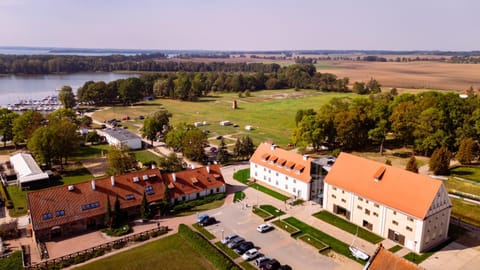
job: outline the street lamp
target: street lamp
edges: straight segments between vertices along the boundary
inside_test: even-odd
[[[222,229],[221,232],[222,236],[221,240],[225,239],[224,238],[224,229]]]

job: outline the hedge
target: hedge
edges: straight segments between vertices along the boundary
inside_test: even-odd
[[[173,212],[179,213],[177,212],[179,212],[191,210],[193,208],[197,206],[203,205],[217,200],[221,200],[225,198],[227,194],[223,193],[219,193],[217,194],[209,195],[196,200],[189,201],[185,202],[180,202],[178,203],[172,208]]]
[[[215,247],[186,225],[184,224],[180,224],[178,233],[198,252],[213,264],[217,269],[228,270],[240,270],[240,268],[218,251]]]

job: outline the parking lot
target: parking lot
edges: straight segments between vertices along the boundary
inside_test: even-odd
[[[246,239],[246,241],[252,241],[262,254],[268,257],[277,259],[282,264],[288,264],[294,269],[354,269],[361,269],[361,265],[352,265],[354,268],[349,267],[344,264],[339,264],[331,258],[319,254],[317,250],[290,237],[287,233],[276,228],[266,233],[261,233],[256,230],[257,226],[263,223],[262,219],[251,212],[251,208],[240,203],[223,206],[224,207],[206,212],[211,216],[215,217],[219,222],[214,225],[207,226],[206,229],[219,239],[230,234],[234,233]]]

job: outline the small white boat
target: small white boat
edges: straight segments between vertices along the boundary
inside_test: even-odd
[[[351,246],[349,246],[349,250],[350,250],[352,255],[357,258],[365,261],[369,259],[369,255],[365,253],[365,252],[355,247]]]

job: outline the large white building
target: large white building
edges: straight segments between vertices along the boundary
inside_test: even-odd
[[[110,145],[119,146],[126,146],[132,150],[142,149],[142,141],[140,137],[136,135],[125,129],[117,128],[107,128],[99,131],[100,135],[105,136],[106,140]]]
[[[445,187],[442,181],[434,179],[384,164],[345,153],[341,153],[330,170],[324,181],[323,207],[336,214],[383,237],[390,239],[416,252],[422,252],[436,246],[447,239],[451,210],[452,205]]]
[[[250,160],[250,178],[266,184],[292,195],[296,198],[305,200],[318,199],[323,192],[323,178],[324,172],[320,163],[315,162],[315,160],[307,156],[303,156],[299,154],[285,150],[273,144],[265,142],[259,145]]]
[[[49,179],[48,173],[42,171],[41,169],[33,158],[31,154],[27,153],[19,153],[10,157],[10,161],[17,175],[17,183],[20,188],[24,188],[32,184],[44,181]]]

